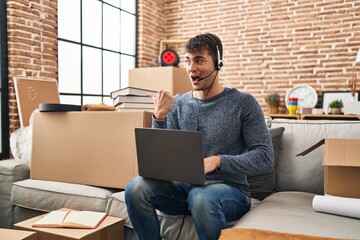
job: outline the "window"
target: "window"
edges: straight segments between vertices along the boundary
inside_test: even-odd
[[[136,63],[136,0],[58,0],[58,61],[59,73],[58,80],[61,103],[82,105],[85,104],[97,104],[102,102],[112,106],[112,102],[109,96],[111,92],[128,86],[128,70],[134,68]]]
[[[0,159],[4,159],[9,157],[9,127],[8,104],[9,103],[8,96],[8,67],[7,44],[7,29],[6,6],[6,0],[0,0],[0,74],[1,78],[0,85],[0,114],[1,118],[0,125],[0,142],[1,140],[0,149]]]

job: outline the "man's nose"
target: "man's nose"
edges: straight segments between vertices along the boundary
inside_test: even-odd
[[[190,62],[190,64],[188,66],[189,70],[197,70],[196,64],[194,62]]]

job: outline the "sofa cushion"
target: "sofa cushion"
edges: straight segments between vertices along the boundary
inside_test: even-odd
[[[265,198],[275,192],[276,186],[276,175],[279,155],[281,147],[283,134],[285,129],[283,126],[278,128],[270,128],[269,131],[272,141],[274,152],[275,161],[274,168],[270,173],[248,175],[248,181],[250,189],[251,197],[261,200]]]
[[[11,228],[13,224],[13,208],[10,201],[11,195],[12,184],[17,181],[29,178],[29,168],[27,165],[23,164],[19,161],[12,159],[4,160],[0,161],[0,228]]]
[[[282,148],[280,152],[277,170],[277,186],[276,191],[299,191],[320,194],[324,193],[324,179],[322,162],[323,158],[323,146],[302,157],[296,157],[296,155],[324,138],[351,138],[360,139],[360,121],[347,121],[325,120],[300,120],[278,119],[274,119],[272,123],[273,128],[284,127],[285,131],[283,137]]]
[[[356,219],[316,212],[312,209],[312,201],[315,194],[300,192],[278,192],[264,199],[257,207],[252,209],[240,219],[234,227],[239,228],[261,229],[280,232],[326,237],[331,237],[343,239],[360,239],[360,221]]]
[[[101,211],[105,211],[108,199],[111,194],[115,192],[115,190],[77,184],[59,182],[27,179],[27,180],[20,181],[13,183],[11,198],[11,204],[30,209],[48,212],[62,208],[69,208],[79,210]]]

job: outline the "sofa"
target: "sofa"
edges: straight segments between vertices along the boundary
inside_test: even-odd
[[[257,229],[286,233],[343,239],[360,239],[360,220],[358,219],[317,212],[312,209],[312,200],[315,195],[324,195],[324,176],[322,163],[323,153],[323,146],[302,157],[295,156],[323,138],[360,138],[360,121],[306,120],[272,119],[270,132],[276,157],[276,165],[273,172],[259,176],[248,176],[252,195],[252,206],[250,211],[238,221],[228,223],[230,228]],[[124,239],[136,239],[127,214],[123,190],[68,183],[29,179],[30,168],[28,162],[24,161],[25,154],[15,154],[15,159],[0,161],[0,228],[12,228],[13,224],[44,213],[64,207],[82,210],[106,211],[109,215],[125,219],[125,234]],[[168,216],[158,211],[161,227],[161,234],[163,239],[176,239],[179,233],[179,239],[198,239],[190,216]],[[21,145],[16,143],[11,146],[13,152],[19,153],[19,149],[13,149]],[[18,137],[14,142],[24,139]]]

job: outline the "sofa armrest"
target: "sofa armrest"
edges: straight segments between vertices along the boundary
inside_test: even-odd
[[[30,170],[27,164],[21,162],[13,159],[6,160],[0,160],[0,228],[12,228],[13,222],[13,208],[11,204],[11,194],[12,184],[17,181],[28,179],[30,175]]]

